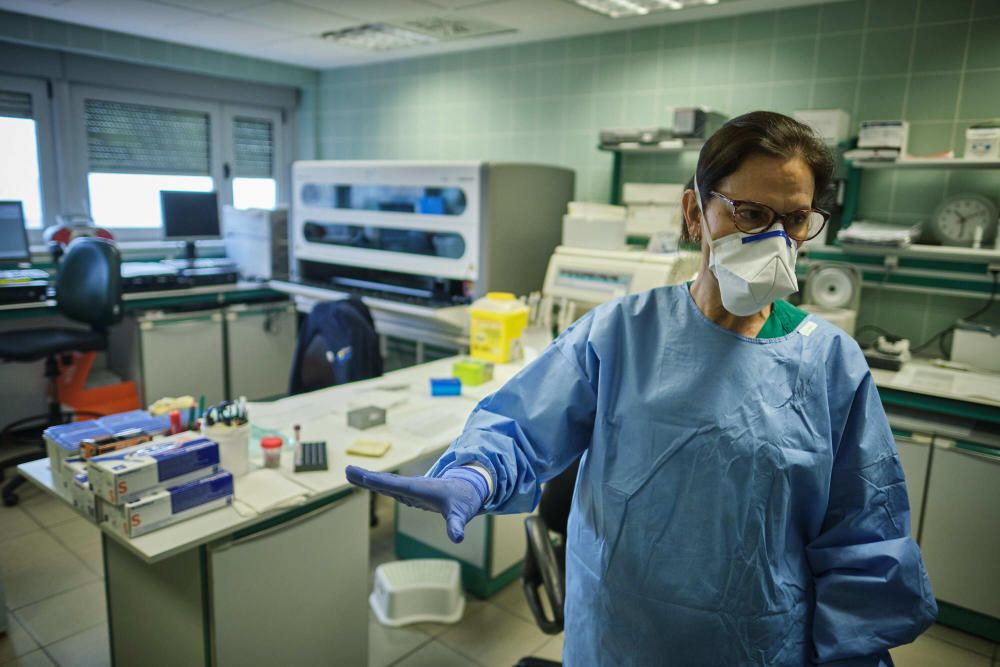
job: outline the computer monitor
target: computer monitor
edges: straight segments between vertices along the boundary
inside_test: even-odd
[[[30,261],[30,251],[21,201],[0,201],[0,263],[6,264]]]
[[[216,192],[167,191],[160,190],[160,200],[165,238],[186,240],[185,258],[193,263],[196,258],[195,241],[201,239],[216,239],[221,238],[217,197]]]

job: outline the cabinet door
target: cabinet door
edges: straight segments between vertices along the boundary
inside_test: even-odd
[[[1000,552],[1000,450],[992,455],[987,448],[968,449],[948,443],[941,445],[935,440],[933,461],[930,473],[923,527],[921,547],[936,599],[1000,619],[1000,568],[997,564],[997,556]]]
[[[140,320],[143,402],[147,405],[162,397],[204,394],[209,405],[225,399],[225,389],[223,339],[223,324],[221,310],[209,313],[188,313]]]
[[[232,397],[245,396],[250,400],[261,400],[287,394],[292,359],[296,342],[296,316],[293,306],[287,304],[273,305],[267,306],[243,307],[232,307],[226,312],[230,391]]]
[[[895,439],[897,449],[904,472],[911,511],[911,534],[919,543],[920,539],[920,525],[929,458],[931,449],[931,437],[914,434],[911,438],[897,433]]]
[[[214,664],[218,667],[367,665],[369,613],[368,608],[368,515],[369,493],[356,491],[345,498],[288,521],[209,550]]]

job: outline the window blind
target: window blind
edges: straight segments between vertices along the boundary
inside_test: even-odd
[[[210,175],[210,120],[209,113],[95,99],[87,99],[85,103],[85,117],[90,170],[99,172],[192,175]]]
[[[32,112],[32,99],[30,94],[21,92],[0,90],[0,116],[29,119],[33,117]]]
[[[273,122],[266,120],[236,117],[233,121],[234,160],[233,173],[234,177],[261,178],[271,178],[272,172],[274,143],[273,136]]]

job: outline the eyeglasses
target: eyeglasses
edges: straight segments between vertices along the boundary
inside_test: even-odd
[[[802,242],[815,238],[822,230],[830,217],[830,213],[817,208],[806,208],[781,214],[765,204],[746,200],[734,200],[716,191],[711,191],[710,194],[728,204],[733,221],[738,230],[744,233],[757,233],[771,227],[776,221],[780,221],[789,237],[796,241]]]

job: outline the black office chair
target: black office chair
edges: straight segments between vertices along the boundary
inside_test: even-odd
[[[105,239],[87,237],[74,240],[69,246],[59,265],[55,282],[57,306],[62,315],[73,321],[89,325],[89,329],[60,327],[25,329],[0,333],[0,360],[7,362],[32,362],[45,359],[45,376],[49,382],[48,414],[20,420],[4,429],[0,441],[7,441],[14,428],[30,422],[42,420],[45,426],[65,423],[70,416],[63,413],[57,394],[57,381],[59,374],[59,356],[77,352],[99,351],[107,348],[107,328],[121,319],[122,313],[121,257],[117,248]],[[41,450],[10,458],[0,466],[0,481],[6,469],[44,456],[44,445]],[[11,506],[18,502],[15,490],[25,480],[17,475],[2,488],[4,505]]]
[[[560,634],[564,627],[565,581],[565,565],[567,526],[579,463],[578,459],[570,467],[548,482],[543,490],[537,514],[526,518],[527,547],[522,574],[522,585],[530,608],[540,629],[547,634]],[[561,663],[541,658],[525,657],[518,663],[516,667],[560,667]],[[552,617],[547,616],[542,597],[543,592]],[[557,538],[554,544],[553,535]]]

